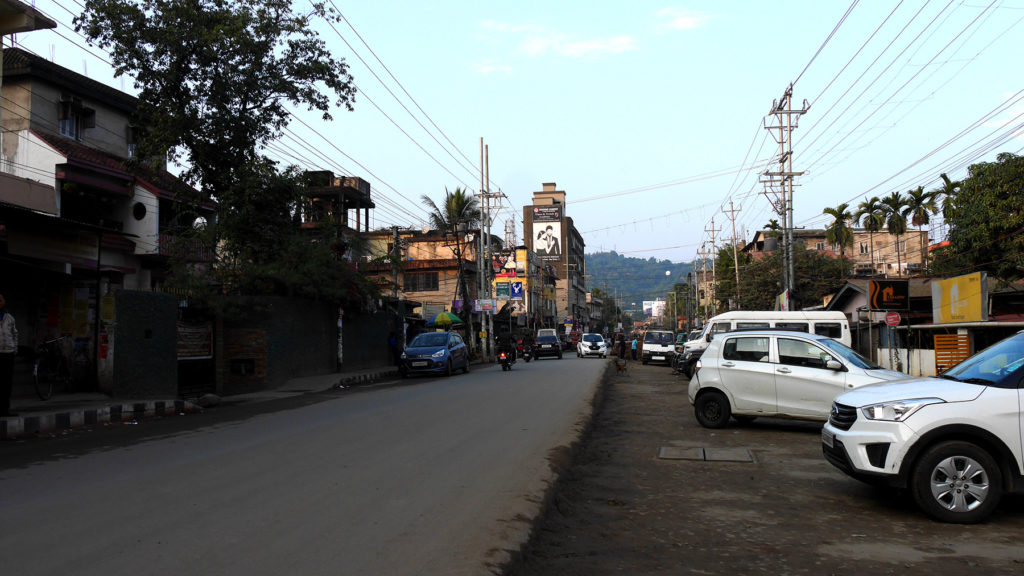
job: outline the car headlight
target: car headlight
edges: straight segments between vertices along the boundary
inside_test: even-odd
[[[933,404],[944,403],[943,400],[936,398],[922,398],[918,399],[901,400],[882,403],[866,406],[861,408],[861,412],[867,419],[874,420],[900,422],[904,421],[921,408],[928,405]]]
[[[444,356],[445,354],[445,350],[441,349],[443,350],[439,350],[431,355],[434,358],[440,358]]]

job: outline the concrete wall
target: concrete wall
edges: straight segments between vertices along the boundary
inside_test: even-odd
[[[175,398],[177,394],[177,298],[167,294],[126,290],[118,290],[115,295],[115,321],[112,347],[113,363],[113,378],[109,393],[119,398]]]
[[[379,312],[374,314],[346,314],[343,320],[343,353],[340,367],[342,372],[387,366],[391,364],[390,354],[387,344],[387,338],[394,325],[394,320],[392,316],[384,312]]]

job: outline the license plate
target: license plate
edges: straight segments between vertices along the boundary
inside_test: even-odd
[[[546,344],[541,346],[543,347],[541,348],[551,348],[554,346],[550,344]]]
[[[827,430],[823,429],[822,432],[822,440],[823,444],[824,444],[830,448],[834,448],[834,435]]]
[[[663,356],[652,356],[652,360],[658,361],[659,360],[663,360],[666,358]]]
[[[429,365],[429,363],[425,361],[416,361],[418,362],[413,362],[410,364],[414,367],[425,367]]]

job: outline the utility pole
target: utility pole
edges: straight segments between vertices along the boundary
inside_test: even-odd
[[[716,265],[717,255],[715,251],[717,243],[717,235],[721,228],[715,228],[714,219],[711,219],[710,229],[706,228],[705,231],[711,235],[711,253],[712,273],[711,292],[712,296],[711,301],[711,307],[712,311],[711,316],[717,315],[717,293],[716,295],[717,286]]]
[[[479,266],[478,270],[479,284],[478,298],[484,298],[489,301],[492,294],[492,287],[490,279],[491,261],[491,199],[502,196],[501,192],[491,193],[489,189],[489,147],[484,144],[482,136],[480,140],[481,150],[481,185],[478,195],[482,213],[480,232],[479,253],[478,258]],[[489,362],[493,359],[491,344],[494,338],[493,329],[493,314],[482,309],[481,330],[486,336],[482,345],[481,350],[485,361]]]
[[[768,116],[775,116],[775,124],[769,126],[767,116],[763,125],[772,135],[780,146],[777,162],[778,166],[776,171],[768,171],[764,173],[770,183],[777,186],[781,196],[780,209],[783,220],[783,278],[784,290],[787,294],[787,310],[790,305],[789,300],[795,287],[793,224],[793,196],[794,178],[804,173],[793,171],[792,131],[797,127],[799,118],[809,109],[808,101],[804,100],[802,109],[792,109],[792,84],[789,84],[780,99],[774,100],[772,108]]]
[[[731,241],[734,249],[734,253],[735,287],[735,308],[740,310],[740,281],[738,263],[738,240],[736,236],[736,226],[735,228],[736,219],[735,214],[742,209],[734,209],[732,199],[729,204],[730,208],[728,211],[722,211],[728,213],[731,222],[732,232],[732,237]]]
[[[399,234],[399,230],[397,226],[393,226],[393,242],[391,258],[392,262],[392,273],[393,277],[392,298],[396,305],[396,314],[397,316],[395,325],[399,349],[404,350],[406,344],[405,323],[405,302],[404,298],[400,299],[398,295],[399,277],[399,263],[402,253],[401,238]]]

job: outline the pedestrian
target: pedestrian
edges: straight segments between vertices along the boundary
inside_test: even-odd
[[[618,356],[621,360],[626,361],[626,346],[624,334],[617,334],[617,342]]]
[[[635,361],[637,358],[637,354],[638,340],[636,336],[634,334],[632,341],[632,354],[631,358]]]
[[[18,345],[18,333],[13,315],[7,310],[4,296],[0,293],[0,416],[12,416],[17,415],[10,410],[10,401],[12,390],[12,384],[14,361]]]
[[[392,361],[395,366],[400,365],[400,360],[401,350],[395,332],[391,331],[388,337],[388,346],[392,357]]]

